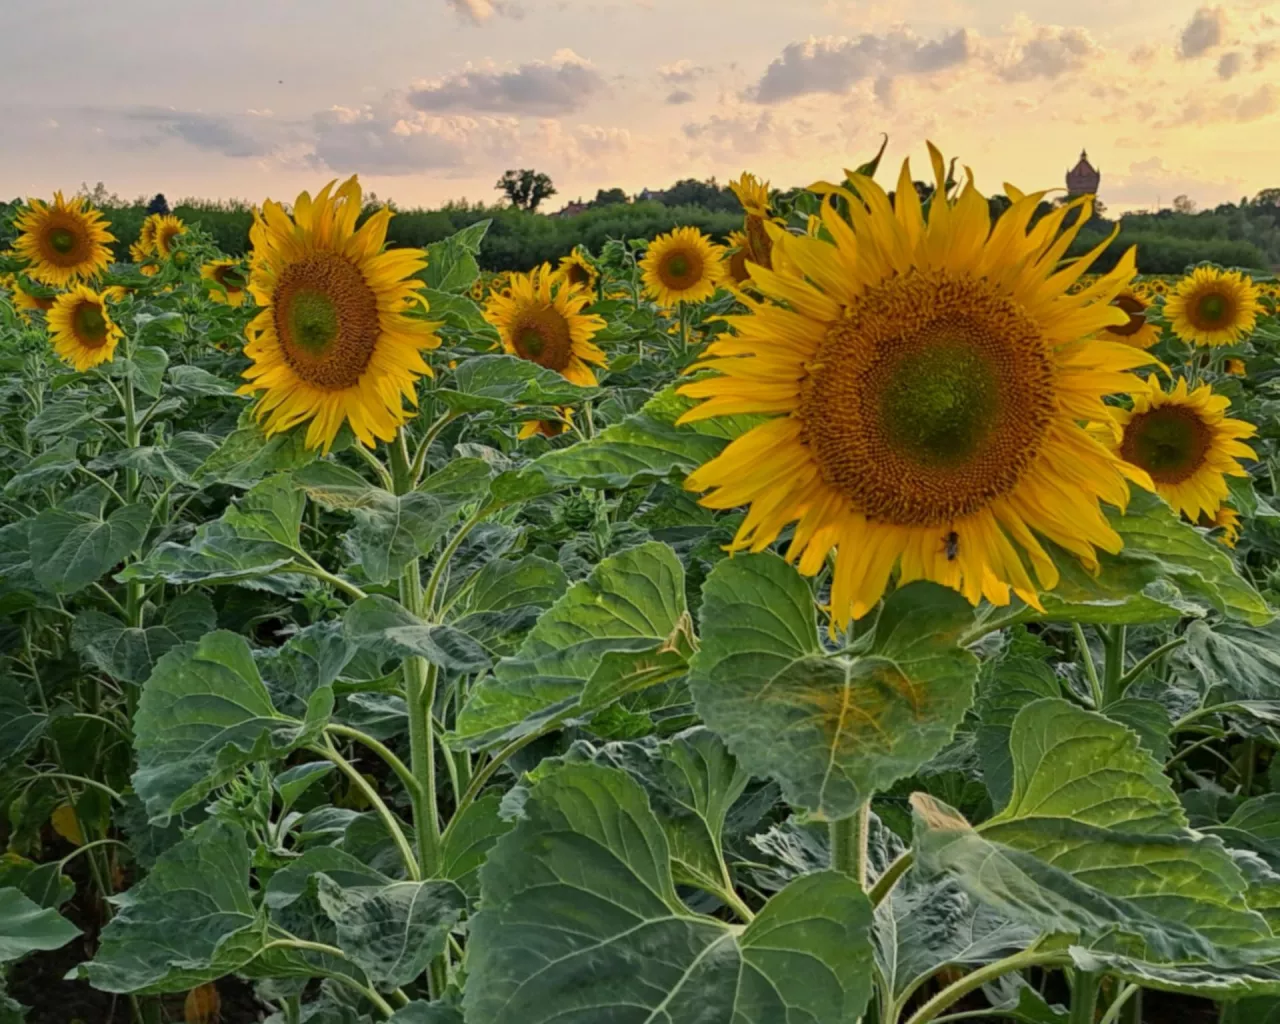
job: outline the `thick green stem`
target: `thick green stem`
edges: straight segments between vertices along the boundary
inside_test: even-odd
[[[1123,697],[1124,691],[1127,627],[1119,625],[1103,633],[1105,657],[1103,685],[1104,706],[1112,704]]]
[[[382,759],[400,779],[411,796],[419,787],[418,781],[411,771],[396,754],[375,738],[357,729],[337,723],[331,723],[324,728],[328,733],[350,739],[363,745]]]
[[[832,868],[851,876],[865,889],[867,880],[867,836],[870,807],[869,801],[850,817],[830,822],[829,829]]]
[[[1126,1005],[1139,991],[1139,986],[1128,982],[1124,987],[1115,1000],[1106,1011],[1099,1024],[1117,1024]]]
[[[131,374],[126,374],[122,395],[122,404],[125,424],[125,444],[128,449],[136,449],[140,444],[140,429],[136,411],[134,387]],[[140,628],[142,624],[142,612],[144,584],[140,581],[129,581],[126,585],[126,624],[132,628]],[[141,487],[137,468],[131,465],[125,467],[125,501],[131,505],[137,498]]]
[[[914,854],[912,850],[907,850],[888,866],[871,888],[868,894],[873,908],[878,906],[889,895],[899,879],[914,864]]]
[[[1121,677],[1120,686],[1122,691],[1127,690],[1129,686],[1139,678],[1144,671],[1166,654],[1186,644],[1186,638],[1179,636],[1159,647],[1143,658]]]
[[[1079,623],[1073,623],[1072,626],[1080,657],[1088,679],[1095,709],[1100,711],[1105,703],[1105,692],[1100,681],[1089,645],[1082,628]]]
[[[1102,977],[1100,973],[1076,971],[1074,977],[1069,1024],[1094,1024],[1100,985]]]
[[[398,820],[363,775],[341,755],[329,738],[325,736],[325,746],[311,748],[316,752],[336,765],[376,811],[400,852],[410,878],[416,881],[422,878],[413,850],[406,838]]]

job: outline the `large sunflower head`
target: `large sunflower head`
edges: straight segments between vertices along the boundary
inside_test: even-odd
[[[659,236],[650,243],[640,266],[646,292],[661,305],[671,307],[678,302],[699,303],[713,296],[724,275],[721,259],[724,248],[715,244],[695,227],[685,226]]]
[[[30,283],[24,283],[22,278],[11,274],[6,286],[10,289],[11,295],[10,300],[13,307],[26,323],[31,323],[31,313],[37,311],[45,313],[52,309],[56,295],[49,296],[36,294],[30,288]]]
[[[156,218],[154,227],[153,248],[154,253],[162,259],[167,259],[172,255],[176,241],[179,237],[187,232],[187,227],[178,217],[171,215],[151,215]]]
[[[109,315],[106,297],[83,285],[76,285],[55,299],[47,315],[47,323],[56,353],[80,373],[112,359],[123,332]]]
[[[1132,410],[1110,409],[1116,427],[1113,448],[1128,466],[1139,470],[1129,474],[1140,483],[1153,488],[1171,505],[1194,522],[1204,515],[1213,515],[1229,495],[1225,476],[1248,476],[1237,459],[1258,457],[1242,440],[1256,433],[1255,425],[1225,416],[1230,400],[1214,393],[1207,384],[1189,391],[1185,377],[1180,379],[1172,390],[1165,392],[1153,378],[1141,383],[1131,392]]]
[[[1136,287],[1131,284],[1126,287],[1112,300],[1112,304],[1127,315],[1127,323],[1109,326],[1103,330],[1102,337],[1109,341],[1117,341],[1141,349],[1147,349],[1160,340],[1160,330],[1156,325],[1148,322],[1146,318],[1146,310],[1149,304]]]
[[[408,315],[412,306],[427,306],[421,295],[423,283],[412,276],[426,265],[426,253],[415,248],[383,251],[391,210],[377,210],[356,230],[363,194],[354,175],[335,191],[332,181],[313,199],[306,191],[298,197],[292,218],[279,203],[267,201],[251,227],[252,254],[248,289],[262,310],[248,325],[245,352],[254,363],[245,372],[244,393],[262,392],[257,411],[269,435],[310,420],[305,444],[328,450],[345,420],[362,443],[372,448],[378,438],[389,442],[412,413],[403,404],[417,405],[416,380],[432,373],[420,352],[440,345],[433,323]]]
[[[38,282],[60,288],[75,281],[91,279],[104,272],[110,263],[111,253],[108,244],[116,239],[108,231],[105,219],[81,197],[66,201],[59,191],[51,204],[32,199],[14,222],[20,234],[13,247],[15,252],[30,263],[25,273]]]
[[[561,259],[555,273],[570,286],[580,288],[594,296],[599,278],[599,271],[579,249],[575,248],[573,252]]]
[[[229,259],[221,259],[209,262],[202,266],[200,272],[201,278],[218,286],[207,289],[211,301],[240,308],[244,303],[247,292],[247,276],[240,261]]]
[[[510,274],[508,291],[491,293],[484,312],[485,319],[498,329],[504,349],[509,353],[555,371],[579,386],[595,386],[597,380],[589,365],[606,366],[606,356],[590,339],[606,325],[600,316],[581,312],[592,298],[588,293],[565,284],[546,263],[529,274]]]
[[[842,625],[874,608],[896,569],[900,580],[930,579],[960,591],[972,602],[1009,603],[1011,590],[1032,604],[1058,581],[1058,569],[1038,537],[1046,537],[1096,569],[1096,548],[1116,552],[1122,543],[1098,503],[1124,504],[1129,492],[1117,457],[1079,424],[1106,416],[1104,397],[1138,381],[1125,371],[1152,361],[1143,351],[1094,337],[1127,317],[1111,303],[1135,272],[1131,250],[1111,272],[1077,295],[1067,291],[1112,239],[1066,265],[1061,258],[1087,218],[1088,199],[1075,201],[1029,225],[1045,195],[1009,189],[1010,207],[992,224],[987,201],[969,181],[955,200],[931,202],[926,218],[906,163],[893,202],[870,177],[853,175],[852,190],[837,188],[849,212],[824,202],[821,238],[768,226],[780,259],[773,270],[753,268],[751,279],[763,298],[742,297],[747,313],[726,318],[733,332],[712,342],[700,367],[717,373],[682,386],[682,393],[703,401],[683,417],[684,422],[740,413],[768,416],[686,480],[710,508],[750,506],[733,546],[759,551],[771,545],[789,523],[796,523],[788,554],[805,574],[815,574],[836,549],[831,595],[833,622]],[[941,154],[929,146],[940,197],[947,172]]]
[[[1166,300],[1165,313],[1178,337],[1193,344],[1211,346],[1233,344],[1252,332],[1261,309],[1256,288],[1250,278],[1237,271],[1226,271],[1210,266],[1201,266],[1182,279]]]
[[[765,218],[769,217],[769,183],[758,178],[750,172],[743,172],[739,179],[729,182],[729,187],[738,199],[747,214]]]

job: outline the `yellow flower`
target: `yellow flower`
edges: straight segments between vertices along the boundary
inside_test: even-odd
[[[729,187],[734,193],[748,215],[754,215],[761,218],[769,218],[769,183],[758,178],[750,172],[743,172],[739,179],[729,182]]]
[[[1249,278],[1237,271],[1224,271],[1214,267],[1201,266],[1182,279],[1166,302],[1165,311],[1174,332],[1179,338],[1197,345],[1213,346],[1233,344],[1253,331],[1260,308],[1257,290]]]
[[[122,336],[122,331],[111,319],[104,296],[83,285],[76,285],[55,299],[47,315],[47,323],[55,352],[66,362],[81,372],[113,359],[115,349]]]
[[[1245,376],[1247,371],[1245,363],[1243,359],[1235,358],[1227,358],[1224,362],[1224,367],[1227,373],[1236,376]]]
[[[212,302],[240,308],[244,303],[246,296],[247,279],[240,261],[231,259],[222,259],[206,263],[200,270],[201,278],[220,286],[207,289],[208,296]]]
[[[853,176],[860,200],[843,188],[851,222],[825,201],[821,221],[830,238],[794,235],[770,224],[772,242],[783,258],[774,271],[753,267],[752,280],[765,299],[742,296],[748,312],[726,318],[734,334],[714,340],[699,367],[717,374],[682,386],[681,393],[703,400],[680,421],[744,414],[770,416],[690,475],[685,484],[710,508],[750,507],[732,546],[760,552],[790,523],[797,523],[787,554],[807,576],[817,573],[836,548],[830,606],[839,626],[874,609],[896,568],[902,582],[927,578],[959,591],[971,602],[1009,603],[1011,590],[1030,604],[1059,581],[1058,569],[1035,535],[1045,536],[1097,570],[1096,549],[1116,552],[1123,545],[1098,503],[1125,504],[1129,493],[1118,459],[1078,424],[1108,415],[1104,397],[1138,382],[1127,370],[1153,361],[1140,350],[1092,337],[1125,317],[1111,302],[1133,275],[1132,249],[1090,289],[1071,297],[1066,292],[1112,239],[1064,266],[1058,260],[1089,216],[1085,198],[1044,216],[1028,233],[1028,225],[1045,195],[1009,189],[1011,207],[992,226],[987,201],[969,181],[955,202],[932,202],[926,219],[905,162],[894,201],[868,176]],[[947,175],[941,153],[929,146],[940,195]],[[1070,228],[1063,221],[1077,209],[1082,214]]]
[[[64,287],[76,281],[93,278],[105,271],[112,259],[108,244],[116,239],[108,231],[105,219],[81,197],[67,202],[59,191],[50,205],[33,199],[14,222],[20,234],[13,247],[16,254],[28,261],[27,274],[35,281],[54,287]]]
[[[556,411],[560,418],[555,420],[532,420],[523,422],[518,433],[518,440],[525,440],[539,434],[547,438],[553,438],[559,436],[572,428],[573,410],[567,407],[556,407]]]
[[[728,237],[729,246],[723,259],[726,277],[739,287],[750,281],[750,273],[747,263],[747,240],[745,234],[733,230]]]
[[[599,272],[577,247],[573,252],[561,259],[555,273],[571,286],[581,288],[594,297],[599,277]]]
[[[1240,442],[1256,432],[1255,425],[1224,416],[1230,399],[1215,394],[1207,384],[1189,391],[1186,379],[1181,377],[1172,391],[1164,392],[1153,377],[1133,389],[1131,410],[1110,409],[1116,428],[1113,449],[1127,464],[1131,478],[1161,495],[1171,505],[1195,523],[1203,515],[1213,515],[1229,495],[1225,476],[1248,476],[1236,459],[1257,457],[1252,448]]]
[[[333,192],[335,181],[326,185],[314,199],[305,191],[298,197],[292,218],[279,203],[267,201],[251,227],[252,256],[248,290],[262,309],[246,328],[248,342],[244,351],[254,364],[244,371],[243,393],[263,392],[257,411],[269,436],[310,420],[305,445],[328,450],[345,420],[362,444],[373,447],[377,438],[389,442],[412,413],[403,404],[417,405],[416,381],[432,372],[420,352],[440,345],[432,323],[408,316],[410,306],[427,306],[420,293],[424,283],[412,277],[426,264],[426,254],[417,248],[383,251],[391,210],[384,208],[373,214],[356,230],[363,195],[355,175]]]
[[[172,215],[151,215],[156,218],[154,230],[154,254],[163,259],[169,258],[172,253],[176,239],[187,231],[186,225],[178,218]]]
[[[505,351],[559,373],[573,383],[587,387],[596,385],[597,380],[589,365],[606,366],[606,356],[590,339],[606,325],[602,317],[581,312],[592,299],[585,291],[564,284],[546,263],[530,274],[510,274],[509,293],[492,293],[484,310],[485,319],[497,328]]]
[[[111,303],[117,303],[123,301],[130,293],[130,289],[124,286],[114,285],[103,288],[101,295]]]
[[[1101,337],[1109,341],[1117,341],[1141,349],[1147,349],[1160,340],[1160,332],[1157,326],[1148,322],[1145,315],[1147,304],[1135,288],[1131,286],[1125,288],[1111,303],[1124,312],[1129,319],[1125,324],[1108,326],[1103,330]]]
[[[724,269],[720,262],[723,249],[694,227],[685,226],[654,238],[639,266],[646,292],[661,305],[671,307],[679,301],[698,304],[712,297],[724,276]]]
[[[46,297],[32,294],[17,275],[9,275],[5,285],[11,292],[10,302],[25,322],[32,323],[30,312],[38,311],[47,313],[52,307],[56,296]]]
[[[1224,504],[1211,516],[1202,515],[1199,521],[1199,525],[1209,530],[1220,529],[1224,531],[1215,538],[1227,548],[1235,548],[1242,530],[1239,513]]]

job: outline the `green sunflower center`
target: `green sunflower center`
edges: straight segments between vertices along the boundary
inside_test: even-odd
[[[985,508],[995,499],[1015,489],[1039,453],[1057,408],[1051,352],[1036,323],[984,280],[915,272],[890,280],[861,296],[829,330],[803,384],[799,410],[808,443],[826,483],[847,497],[851,506],[872,520],[910,526],[945,526]]]
[[[376,295],[358,268],[338,253],[318,251],[289,264],[280,272],[272,298],[272,317],[284,357],[299,379],[321,390],[342,390],[357,385],[377,348],[382,333]]]
[[[100,348],[106,341],[108,333],[108,323],[104,312],[100,306],[94,303],[82,302],[76,308],[72,317],[73,328],[78,341],[83,345],[90,348]]]
[[[658,268],[658,275],[665,287],[677,291],[687,290],[698,284],[702,277],[703,269],[702,259],[696,252],[685,249],[678,249],[666,255],[661,261]]]
[[[55,228],[49,235],[49,243],[56,252],[64,255],[69,253],[76,247],[76,235],[66,228]]]
[[[532,306],[518,311],[512,324],[510,332],[513,346],[520,357],[560,373],[568,367],[572,357],[572,339],[568,320],[552,306]]]
[[[1219,323],[1227,316],[1230,304],[1226,298],[1219,294],[1209,294],[1200,299],[1197,309],[1197,313],[1201,319],[1209,323]]]
[[[1125,428],[1120,455],[1127,461],[1145,470],[1156,483],[1177,484],[1194,475],[1202,466],[1212,441],[1210,429],[1193,409],[1183,406],[1166,405],[1133,416]]]

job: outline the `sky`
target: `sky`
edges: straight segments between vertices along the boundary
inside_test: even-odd
[[[891,168],[907,156],[926,178],[926,138],[973,170],[981,190],[1058,188],[1083,147],[1102,174],[1100,197],[1112,211],[1167,206],[1180,193],[1207,207],[1280,185],[1280,0],[1236,0],[1211,6],[1179,0],[400,0],[241,0],[178,4],[168,0],[0,0],[0,197],[40,196],[102,181],[118,195],[291,200],[298,192],[356,172],[367,189],[404,207],[437,205],[452,199],[495,201],[494,183],[506,168],[530,167],[549,173],[559,191],[547,208],[618,185],[631,194],[687,177],[727,179],[749,168],[781,187],[809,184],[867,160],[887,132]]]

